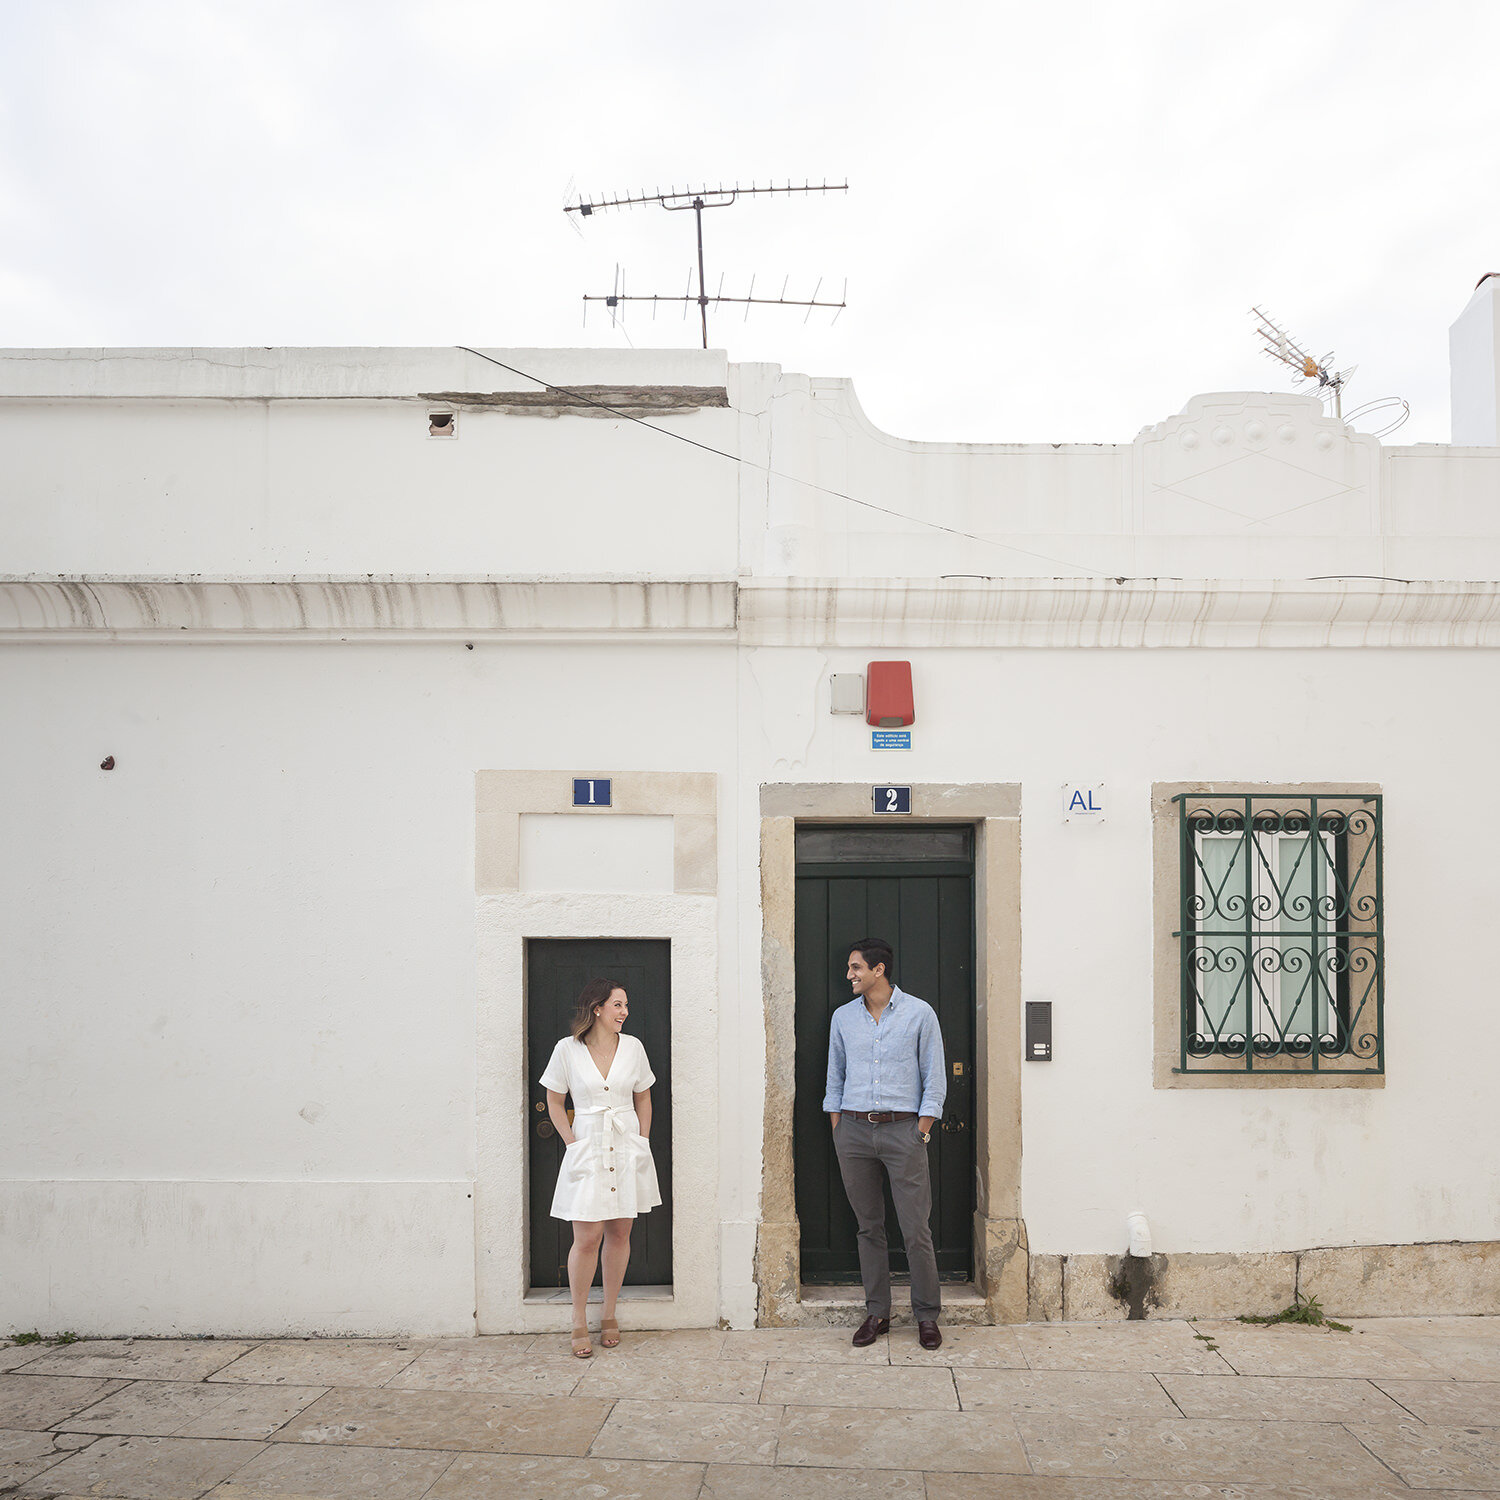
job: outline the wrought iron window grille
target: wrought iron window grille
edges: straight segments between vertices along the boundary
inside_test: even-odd
[[[1173,798],[1179,813],[1181,921],[1174,938],[1179,942],[1181,983],[1179,1073],[1293,1072],[1375,1074],[1383,1072],[1382,802],[1381,796],[1180,794]]]

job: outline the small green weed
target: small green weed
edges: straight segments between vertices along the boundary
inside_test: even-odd
[[[79,1341],[79,1335],[71,1331],[67,1331],[60,1334],[50,1342],[59,1345],[67,1345]]]
[[[1333,1331],[1352,1332],[1351,1326],[1327,1318],[1316,1296],[1304,1298],[1294,1292],[1294,1303],[1276,1315],[1240,1315],[1238,1319],[1242,1323],[1263,1325],[1294,1324],[1323,1327]]]
[[[18,1345],[29,1345],[43,1342],[43,1336],[35,1330],[28,1332],[13,1334],[11,1341]]]

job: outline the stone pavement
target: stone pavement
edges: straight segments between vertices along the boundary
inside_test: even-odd
[[[908,1326],[866,1350],[853,1350],[847,1329],[626,1333],[621,1347],[583,1362],[568,1357],[566,1335],[394,1340],[136,1340],[0,1346],[0,1493],[166,1500],[177,1497],[426,1500],[627,1500],[1008,1500],[1310,1499],[1320,1496],[1463,1495],[1500,1490],[1500,1317],[1360,1321],[1349,1335],[1315,1328],[1169,1321],[948,1329],[943,1350],[925,1354]]]

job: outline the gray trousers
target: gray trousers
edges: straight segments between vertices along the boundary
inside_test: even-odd
[[[883,1182],[887,1176],[910,1267],[913,1314],[918,1321],[936,1321],[940,1310],[940,1286],[930,1227],[931,1195],[927,1147],[921,1140],[915,1119],[875,1124],[843,1113],[833,1138],[847,1197],[858,1223],[857,1241],[868,1315],[889,1318],[892,1304]]]

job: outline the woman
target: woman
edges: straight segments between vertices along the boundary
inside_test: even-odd
[[[633,1218],[662,1202],[648,1141],[651,1122],[651,1086],[655,1080],[641,1042],[623,1034],[629,1001],[622,984],[597,978],[583,986],[572,1021],[570,1036],[558,1041],[542,1077],[549,1117],[566,1146],[550,1214],[573,1223],[573,1244],[567,1261],[572,1303],[572,1353],[579,1358],[591,1357],[593,1349],[587,1323],[587,1299],[603,1244],[603,1288],[602,1347],[613,1348],[621,1342],[615,1304],[628,1266]],[[571,1124],[563,1104],[570,1093],[574,1106]]]

